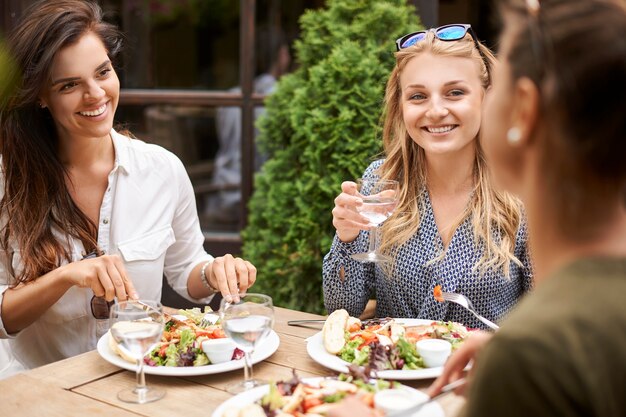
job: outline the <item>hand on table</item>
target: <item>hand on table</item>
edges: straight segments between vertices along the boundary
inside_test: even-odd
[[[362,204],[362,199],[358,196],[356,183],[350,181],[346,181],[341,184],[342,192],[334,200],[335,206],[332,211],[333,219],[333,225],[336,229],[339,239],[344,242],[349,242],[354,240],[357,236],[360,230],[369,230],[371,227],[368,220],[357,212],[356,207]]]
[[[482,331],[477,331],[465,340],[459,349],[454,352],[447,361],[441,374],[428,389],[428,395],[432,397],[440,393],[442,388],[449,383],[453,382],[463,377],[465,368],[471,360],[476,364],[476,357],[493,335],[493,333]],[[464,384],[454,392],[459,395],[464,395],[471,380]]]
[[[135,299],[139,298],[132,282],[129,278],[124,267],[122,260],[118,255],[102,255],[104,256],[94,257],[70,263],[62,267],[65,276],[67,276],[71,284],[83,288],[91,288],[95,296],[105,298],[108,302],[116,298],[121,301],[127,300],[128,298]]]
[[[239,300],[237,295],[246,293],[256,280],[256,276],[257,270],[251,263],[238,257],[236,258],[229,254],[215,258],[211,264],[207,267],[205,272],[210,284],[214,288],[219,289],[224,298],[232,297],[235,302]]]

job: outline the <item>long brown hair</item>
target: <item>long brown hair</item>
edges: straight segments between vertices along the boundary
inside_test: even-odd
[[[479,42],[480,53],[469,33],[462,40],[451,42],[438,40],[432,32],[428,32],[426,38],[410,47],[396,53],[396,65],[391,74],[386,87],[383,133],[383,141],[386,158],[378,173],[384,179],[395,179],[400,181],[400,200],[395,214],[382,225],[381,252],[393,252],[417,232],[424,211],[422,191],[426,186],[426,161],[424,151],[408,134],[402,117],[400,76],[404,68],[412,58],[427,52],[437,56],[447,56],[469,58],[479,63],[481,83],[485,90],[490,86],[490,71],[496,61],[490,50]],[[484,245],[484,252],[474,268],[482,272],[488,269],[501,270],[508,276],[510,262],[520,263],[514,255],[516,236],[521,220],[521,205],[519,201],[508,194],[496,190],[490,185],[489,173],[478,138],[476,138],[476,156],[474,164],[474,187],[471,201],[465,212],[452,228],[453,231],[467,216],[471,217],[475,243]]]
[[[59,141],[54,122],[48,110],[38,107],[38,99],[42,90],[49,83],[51,66],[56,53],[64,47],[74,44],[87,32],[93,32],[103,41],[112,62],[121,50],[122,38],[120,32],[113,26],[102,21],[102,12],[98,5],[90,1],[76,0],[43,0],[31,6],[9,39],[7,45],[19,74],[7,77],[18,80],[9,97],[4,98],[0,106],[0,148],[4,180],[0,211],[3,224],[0,234],[0,246],[9,254],[15,249],[19,249],[24,268],[20,271],[11,271],[15,278],[15,283],[31,281],[57,267],[64,261],[70,261],[69,237],[80,239],[88,252],[97,248],[97,226],[77,207],[66,187],[65,179],[68,174],[60,160],[57,151]],[[10,246],[14,239],[18,248]]]

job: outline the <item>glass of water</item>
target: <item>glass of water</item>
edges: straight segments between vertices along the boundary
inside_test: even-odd
[[[115,303],[111,308],[110,317],[110,327],[111,335],[118,346],[123,352],[137,361],[136,377],[137,383],[135,389],[126,389],[119,392],[117,397],[122,401],[132,403],[146,403],[160,399],[165,395],[165,391],[147,387],[145,383],[144,366],[144,358],[162,338],[164,326],[163,306],[158,302],[150,300],[129,300]]]
[[[356,209],[363,217],[367,218],[371,226],[369,233],[369,247],[367,252],[350,255],[354,259],[363,262],[386,262],[390,261],[389,257],[382,254],[377,251],[377,236],[378,226],[390,216],[398,204],[399,194],[399,181],[391,180],[357,179],[357,190],[364,203]]]
[[[249,390],[257,386],[267,384],[267,382],[253,378],[251,357],[255,349],[264,338],[269,335],[274,323],[274,311],[271,297],[261,294],[248,293],[239,295],[239,302],[232,302],[230,297],[223,298],[219,309],[222,328],[227,336],[234,340],[237,345],[244,353],[244,381],[228,387],[227,391],[234,394]]]

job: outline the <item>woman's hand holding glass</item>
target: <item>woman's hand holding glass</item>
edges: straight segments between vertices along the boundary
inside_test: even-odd
[[[332,211],[333,219],[333,225],[336,230],[338,238],[343,242],[351,242],[356,238],[361,230],[369,230],[371,226],[368,219],[363,216],[357,211],[357,207],[362,204],[362,200],[357,191],[357,183],[350,181],[346,181],[341,184],[342,192],[334,200],[335,206]]]
[[[352,182],[342,182],[342,192],[335,200],[335,207],[333,211],[333,224],[336,228],[339,239],[345,242],[353,241],[357,236],[360,230],[369,230],[369,249],[366,253],[351,255],[354,259],[364,262],[382,262],[389,261],[388,257],[376,252],[377,236],[377,227],[390,216],[397,204],[399,193],[399,183],[394,180],[378,180],[358,179],[356,183]]]

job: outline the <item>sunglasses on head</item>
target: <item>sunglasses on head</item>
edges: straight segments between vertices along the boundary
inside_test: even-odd
[[[473,40],[476,48],[485,63],[489,77],[490,77],[489,71],[490,73],[489,61],[481,49],[476,34],[470,24],[450,24],[430,29],[423,31],[419,31],[407,34],[397,39],[396,44],[397,51],[410,47],[423,40],[424,40],[429,32],[433,32],[436,38],[442,41],[455,41],[463,39],[468,32]]]
[[[454,41],[462,39],[469,33],[475,43],[477,48],[480,50],[475,32],[473,30],[469,24],[450,24],[422,31],[412,32],[397,39],[396,42],[397,51],[407,48],[425,39],[428,32],[433,32],[436,38],[443,41]]]

